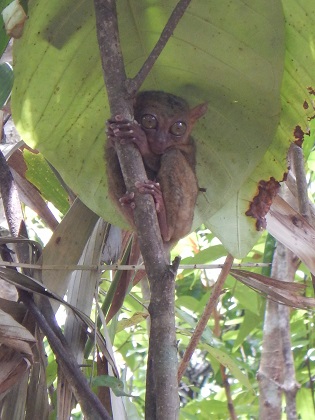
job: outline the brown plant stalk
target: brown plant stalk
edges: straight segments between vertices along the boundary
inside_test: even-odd
[[[232,265],[234,259],[232,255],[228,254],[225,261],[224,265],[216,282],[213,288],[212,293],[203,313],[201,318],[198,323],[184,354],[178,370],[178,381],[180,381],[198,344],[201,338],[203,332],[207,324],[216,305],[220,295],[223,288],[224,283],[228,275]]]

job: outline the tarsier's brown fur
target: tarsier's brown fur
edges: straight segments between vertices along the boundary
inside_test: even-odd
[[[133,227],[132,206],[133,196],[127,194],[115,148],[115,142],[119,141],[123,143],[131,140],[140,150],[150,183],[137,183],[137,187],[141,193],[148,193],[152,195],[155,202],[162,238],[165,245],[169,249],[180,239],[189,233],[192,225],[194,210],[198,193],[198,184],[195,169],[195,157],[196,153],[194,140],[190,135],[195,122],[207,111],[207,104],[201,104],[191,110],[185,100],[177,96],[159,91],[146,91],[137,95],[134,106],[135,122],[124,120],[117,116],[107,122],[107,132],[109,141],[106,151],[107,169],[110,195],[123,212],[129,222]]]

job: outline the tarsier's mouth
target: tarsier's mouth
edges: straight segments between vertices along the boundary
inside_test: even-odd
[[[166,146],[158,147],[152,147],[151,145],[151,149],[154,154],[159,155],[160,155],[164,154],[166,150],[171,149],[171,147],[164,147]]]

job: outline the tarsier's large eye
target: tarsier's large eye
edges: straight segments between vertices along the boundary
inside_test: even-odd
[[[170,128],[170,133],[176,136],[181,136],[184,134],[185,134],[187,127],[185,123],[180,121],[175,122]]]
[[[141,123],[142,127],[146,128],[147,129],[155,129],[157,126],[157,121],[156,117],[150,114],[144,114],[141,119]]]

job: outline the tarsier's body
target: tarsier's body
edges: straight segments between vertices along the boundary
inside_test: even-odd
[[[176,96],[158,91],[147,91],[137,95],[134,107],[135,122],[120,120],[119,116],[108,122],[108,134],[109,142],[106,152],[110,195],[121,208],[129,222],[133,225],[133,218],[130,209],[132,203],[133,195],[127,194],[115,149],[115,142],[120,141],[124,142],[131,141],[138,147],[142,156],[149,181],[148,183],[136,183],[136,186],[141,193],[148,193],[152,195],[155,202],[162,238],[168,249],[181,238],[188,234],[191,228],[198,191],[198,184],[195,172],[195,145],[190,133],[196,120],[204,114],[207,108],[205,103],[190,110],[186,101]]]

